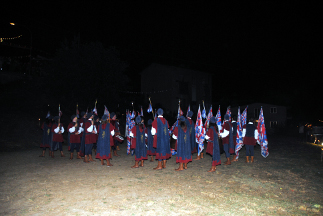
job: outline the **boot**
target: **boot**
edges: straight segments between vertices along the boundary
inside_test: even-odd
[[[178,169],[175,169],[175,171],[180,171],[184,170],[183,167],[183,163],[181,163],[180,162],[179,167]]]
[[[238,155],[233,155],[233,160],[232,158],[231,162],[235,162],[238,161],[237,156]]]
[[[64,151],[60,151],[61,155],[61,157],[65,157],[64,153],[62,152]]]
[[[45,150],[43,150],[41,155],[38,157],[45,157]]]
[[[164,168],[165,170],[166,166],[166,160],[163,160],[163,164],[162,168]]]
[[[114,156],[118,157],[121,156],[117,154],[117,150],[112,151],[114,152]]]
[[[107,159],[107,165],[108,167],[113,166],[110,162],[110,159]]]
[[[49,150],[49,155],[51,158],[51,152],[53,151]]]
[[[216,170],[216,166],[212,166],[210,170],[206,172],[215,172]]]
[[[154,162],[154,156],[151,156],[151,158],[150,162]]]
[[[141,160],[141,165],[139,166],[143,167],[144,165],[144,160]]]
[[[203,154],[205,153],[201,152],[200,155],[201,155],[201,159],[203,159]]]
[[[139,164],[138,166],[139,161],[135,161],[135,165],[130,168],[139,168]]]
[[[152,168],[155,170],[161,170],[162,168],[162,161],[159,161],[158,159],[158,164],[156,168]]]
[[[225,161],[225,165],[231,165],[231,161],[230,157],[228,157],[226,163]]]
[[[184,169],[187,169],[187,163],[184,163]]]
[[[118,145],[116,148],[117,151],[120,151],[120,149]]]
[[[253,163],[254,161],[254,156],[251,156],[251,161],[249,162]]]
[[[200,160],[201,158],[201,156],[197,154],[197,155],[196,159],[193,160]]]
[[[101,165],[104,165],[104,160],[103,159],[99,159],[101,160]]]
[[[74,159],[73,158],[73,153],[70,153],[70,160]]]
[[[246,156],[246,163],[249,163],[249,156]]]
[[[82,162],[89,163],[88,156],[86,154],[84,157],[84,161]]]
[[[96,161],[94,160],[93,159],[91,153],[89,156],[89,161],[94,162]]]
[[[80,152],[77,152],[77,159],[82,159],[81,155],[80,157]]]
[[[51,152],[51,157],[54,158],[54,151]]]

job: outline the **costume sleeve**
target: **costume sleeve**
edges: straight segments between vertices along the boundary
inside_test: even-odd
[[[58,127],[54,129],[54,131],[56,134],[59,133],[59,127]]]
[[[172,134],[173,139],[177,139],[178,133],[178,127],[175,127],[175,128],[173,132],[173,136]]]
[[[221,133],[220,134],[221,137],[224,138],[228,136],[229,134],[230,127],[229,124],[225,123],[223,126],[223,132]]]
[[[69,128],[68,131],[71,133],[75,132],[75,126],[73,126]]]
[[[254,137],[257,141],[258,137],[258,130],[256,129],[254,133]]]

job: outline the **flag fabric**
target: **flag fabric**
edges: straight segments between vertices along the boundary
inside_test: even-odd
[[[180,115],[181,117],[183,115],[183,111],[181,109],[179,104],[178,113],[178,119]]]
[[[264,118],[262,106],[260,112],[259,116],[257,129],[258,131],[258,144],[260,144],[261,148],[261,154],[265,159],[269,154],[268,147],[268,143],[266,133],[265,123]]]
[[[50,112],[49,110],[46,116],[46,118],[50,117]]]
[[[203,127],[202,116],[200,106],[199,107],[197,115],[197,118],[195,126],[196,131],[195,134],[196,141],[198,144],[198,156],[204,149],[204,142],[203,144],[205,137],[205,128]]]
[[[231,123],[231,108],[230,105],[227,109],[226,114],[229,115],[229,120]]]
[[[207,120],[205,121],[204,128],[207,129],[209,125],[209,120],[210,122],[211,117],[213,117],[212,105],[211,106],[209,112],[207,116]]]
[[[205,110],[205,106],[203,105],[203,107],[204,107],[202,111],[202,115],[201,115],[203,119],[206,119],[206,110]],[[204,104],[204,103],[203,103]]]
[[[241,118],[240,111],[240,107],[238,109],[237,122],[237,126],[236,143],[236,147],[235,149],[236,159],[240,158],[239,157],[239,152],[242,147],[243,147],[242,134]]]
[[[79,118],[79,110],[77,108],[76,111],[77,118]]]
[[[96,107],[93,109],[93,113],[96,115],[98,115]]]
[[[189,104],[187,111],[186,117],[188,117],[188,113],[190,110],[190,106]]]
[[[243,129],[244,124],[245,126],[247,122],[247,113],[248,105],[244,110],[241,116],[241,126]]]
[[[104,110],[104,115],[105,115],[109,116],[109,112],[106,106],[104,104],[105,109]]]
[[[143,116],[143,110],[141,105],[141,111],[140,116]]]
[[[128,111],[126,123],[127,131],[127,154],[130,154],[131,141],[132,137],[131,139],[130,134],[131,129],[135,126],[135,123],[133,119],[134,119],[135,115],[135,111],[134,110],[131,114],[131,111]]]
[[[222,127],[221,118],[220,105],[219,107],[216,115],[216,119],[218,130],[219,131],[221,131]]]
[[[62,115],[62,111],[60,109],[59,111],[59,117],[63,116]]]
[[[147,110],[148,113],[151,113],[152,111],[152,105],[150,103],[149,106]]]

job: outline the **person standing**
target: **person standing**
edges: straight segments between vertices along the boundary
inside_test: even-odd
[[[111,120],[110,121],[111,125],[114,127],[115,135],[113,138],[114,145],[111,147],[113,151],[113,155],[117,157],[121,156],[117,154],[117,149],[119,149],[119,140],[116,135],[120,135],[119,126],[119,122],[117,121],[117,117],[115,113],[113,111],[110,115]]]
[[[53,125],[51,129],[51,131],[53,134],[51,150],[51,157],[54,158],[54,150],[55,152],[58,148],[60,150],[61,156],[61,157],[65,157],[63,153],[62,143],[64,142],[63,138],[64,128],[62,123],[60,123],[60,118],[61,117],[57,116],[54,118],[54,122]]]
[[[245,145],[246,149],[246,163],[252,162],[251,163],[255,162],[254,161],[254,147],[256,144],[258,136],[258,132],[253,122],[255,120],[252,118],[250,118],[248,124],[244,125],[243,128],[242,134],[243,140],[243,144]],[[249,157],[251,157],[251,160],[249,161]]]
[[[210,153],[208,154],[212,155],[212,166],[210,170],[207,172],[212,172],[216,171],[216,166],[220,165],[221,164],[220,151],[218,139],[218,135],[219,136],[217,132],[216,118],[213,115],[210,120],[208,132],[207,130],[205,138],[206,139],[208,143],[207,146],[206,153]]]
[[[149,119],[147,125],[146,131],[147,135],[147,145],[148,149],[147,152],[147,156],[148,154],[151,158],[150,162],[153,162],[154,160],[154,156],[156,156],[156,150],[153,146],[153,137],[151,133],[152,123],[153,122],[152,119]]]
[[[191,111],[189,111],[187,116],[186,123],[187,129],[189,130],[190,136],[191,153],[194,154],[192,153],[197,153],[197,145],[195,137],[195,124],[193,120],[191,119],[193,115],[193,112]],[[203,154],[202,152],[201,154]],[[199,157],[198,155],[197,157]]]
[[[79,122],[79,123],[82,128],[82,133],[80,134],[81,144],[80,149],[78,154],[82,157],[84,157],[85,153],[85,133],[84,129],[85,123],[87,120],[87,115],[83,110],[81,113],[81,118]]]
[[[51,150],[52,134],[51,130],[52,126],[52,118],[49,114],[48,116],[47,114],[45,122],[43,122],[42,127],[41,127],[43,131],[42,141],[40,145],[40,146],[42,149],[42,154],[38,157],[45,157],[46,148],[49,148],[49,156],[51,156]]]
[[[110,163],[111,155],[111,148],[114,144],[113,139],[113,137],[115,133],[114,128],[112,124],[108,123],[108,115],[103,115],[101,121],[102,121],[98,128],[98,138],[97,145],[96,158],[101,160],[101,165],[104,165],[104,160],[108,161],[107,162],[107,167],[114,166]]]
[[[138,168],[139,166],[139,161],[141,162],[140,166],[144,167],[144,161],[142,160],[147,160],[147,150],[145,144],[145,137],[146,137],[144,125],[142,122],[141,116],[137,116],[135,119],[135,121],[136,125],[131,129],[130,136],[131,137],[133,138],[131,144],[131,149],[134,149],[135,157],[135,165],[130,168]]]
[[[234,148],[234,153],[232,153],[233,155],[233,160],[232,158],[231,162],[235,162],[239,160],[237,159],[236,158],[235,149],[236,147],[237,128],[237,118],[235,114],[232,118],[232,123],[231,121],[232,125],[233,140]]]
[[[70,160],[74,159],[73,158],[74,149],[77,153],[77,159],[82,159],[79,153],[81,143],[81,139],[80,139],[83,128],[80,126],[76,115],[72,115],[71,118],[72,122],[69,123],[68,128],[68,139],[70,155]]]
[[[187,169],[187,163],[192,161],[192,152],[191,139],[191,135],[189,129],[189,128],[186,124],[187,122],[184,116],[180,116],[179,119],[178,126],[174,128],[173,134],[173,138],[177,140],[176,144],[175,145],[175,149],[177,152],[176,159],[176,163],[179,163],[179,168],[174,170],[177,171],[181,171],[185,169]]]
[[[87,121],[86,121],[84,126],[85,138],[85,151],[84,162],[89,163],[89,161],[94,161],[92,157],[92,153],[93,143],[97,142],[96,141],[97,128],[96,127],[94,123],[94,119],[93,118],[94,116],[92,112],[89,112],[87,115]]]
[[[224,164],[227,165],[231,165],[230,154],[233,153],[234,153],[233,138],[232,124],[231,123],[229,120],[229,116],[227,113],[224,117],[224,121],[221,133],[220,134],[221,138],[222,136],[223,147],[227,160]]]
[[[157,111],[158,117],[153,121],[152,125],[151,134],[154,136],[153,147],[156,148],[156,159],[158,160],[158,164],[156,168],[153,169],[155,170],[160,170],[164,168],[166,168],[166,160],[170,158],[171,156],[170,142],[169,131],[169,125],[167,121],[163,116],[163,111],[160,107]]]

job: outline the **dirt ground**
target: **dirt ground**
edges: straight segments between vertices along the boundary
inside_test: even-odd
[[[168,160],[166,169],[158,171],[152,170],[158,163],[146,161],[143,167],[135,169],[131,168],[134,163],[134,156],[126,155],[126,147],[125,143],[121,145],[120,157],[113,157],[112,161],[113,167],[101,166],[99,160],[87,164],[75,158],[70,162],[68,155],[67,146],[64,144],[64,152],[67,157],[60,157],[58,151],[55,158],[50,158],[47,150],[45,158],[38,157],[41,153],[41,149],[35,147],[28,150],[0,153],[0,191],[1,195],[0,210],[0,215],[323,215],[323,200],[322,179],[323,174],[320,147],[300,142],[296,137],[274,137],[269,137],[269,157],[263,158],[260,154],[260,146],[256,147],[255,164],[245,164],[245,148],[241,149],[240,160],[229,166],[219,165],[215,173],[207,173],[211,166],[211,155],[206,155],[202,160],[190,162],[187,170],[178,172],[173,170],[179,166],[175,162],[175,156]],[[221,157],[222,163],[226,160],[223,153]]]

